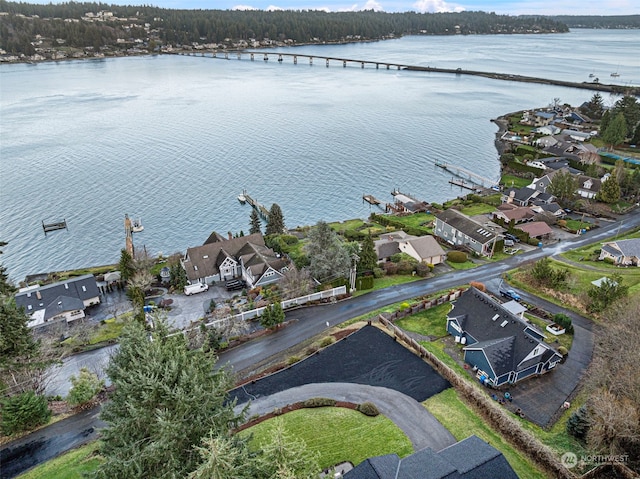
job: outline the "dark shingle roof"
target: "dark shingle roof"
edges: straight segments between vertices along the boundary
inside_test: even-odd
[[[487,244],[494,240],[496,234],[483,227],[484,226],[474,221],[465,215],[451,208],[435,215],[439,220],[449,225],[453,228],[459,231],[481,244]]]
[[[375,457],[366,460],[344,475],[344,479],[495,479],[519,479],[500,451],[490,445],[476,436],[471,436],[438,452],[426,448],[402,459],[398,458],[395,454]]]
[[[18,306],[24,307],[27,313],[45,309],[60,297],[76,298],[83,301],[98,297],[100,293],[94,276],[90,274],[85,275],[33,289],[17,293],[15,299]]]

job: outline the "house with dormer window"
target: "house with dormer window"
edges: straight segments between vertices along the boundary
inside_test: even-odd
[[[233,279],[243,279],[250,288],[276,282],[280,280],[289,266],[289,261],[266,246],[263,237],[259,232],[248,236],[225,239],[219,235],[211,235],[204,245],[188,249],[181,262],[190,283],[200,282],[210,284],[217,281],[227,281]]]
[[[543,374],[555,368],[562,358],[560,354],[544,341],[544,333],[507,309],[487,294],[471,287],[452,303],[453,308],[447,316],[447,330],[455,339],[456,343],[464,345],[464,359],[466,363],[477,369],[485,384],[495,387],[508,384],[513,384],[527,378]]]
[[[455,247],[464,247],[482,256],[492,256],[496,241],[501,237],[500,232],[504,230],[497,225],[489,222],[480,223],[458,211],[451,208],[435,215],[436,218],[434,231],[434,235],[440,238]]]
[[[100,303],[100,293],[94,275],[89,274],[42,286],[38,285],[21,289],[15,296],[17,306],[24,308],[25,312],[32,319],[27,323],[28,327],[42,326],[48,323],[63,321],[68,323],[85,317],[86,308]]]

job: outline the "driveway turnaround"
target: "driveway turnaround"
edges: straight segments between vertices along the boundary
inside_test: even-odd
[[[293,388],[268,396],[250,402],[246,417],[271,413],[275,409],[316,397],[323,397],[360,404],[367,401],[374,403],[381,413],[395,423],[407,436],[411,441],[415,452],[428,447],[436,452],[457,442],[451,433],[429,413],[427,409],[414,399],[397,391],[388,388],[349,383],[315,383]],[[246,404],[236,405],[236,412],[240,411]]]
[[[449,383],[437,373],[430,365],[398,343],[391,337],[374,326],[365,326],[358,331],[330,346],[282,371],[230,391],[230,399],[236,399],[238,403],[242,403],[306,384],[327,382],[352,383],[383,387],[398,391],[412,398],[416,401],[421,402],[449,387]]]

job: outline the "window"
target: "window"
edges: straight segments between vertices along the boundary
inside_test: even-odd
[[[82,291],[85,292],[87,291],[86,286],[83,285],[82,287]]]
[[[68,291],[69,287],[68,283],[65,283],[64,285],[65,289],[67,289]]]

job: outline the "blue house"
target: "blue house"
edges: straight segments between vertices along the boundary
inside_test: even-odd
[[[456,338],[456,342],[464,344],[464,361],[479,370],[479,377],[485,376],[483,382],[491,386],[498,386],[516,383],[528,377],[545,373],[554,368],[562,358],[560,354],[544,342],[544,334],[533,326],[511,313],[498,302],[486,294],[473,287],[466,291],[453,303],[453,307],[447,317],[447,331]]]

